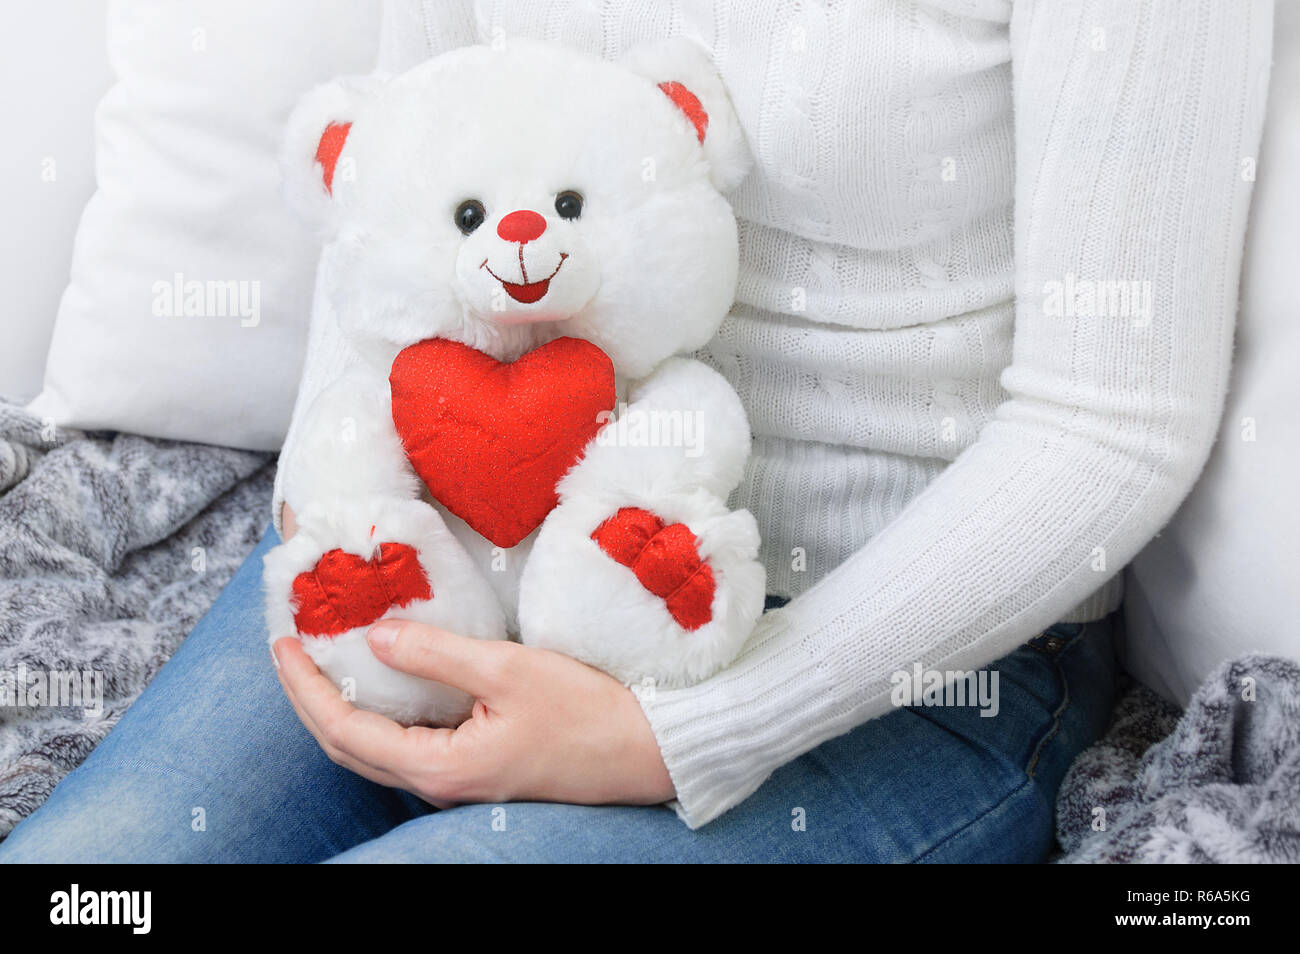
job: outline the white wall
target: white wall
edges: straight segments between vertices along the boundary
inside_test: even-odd
[[[94,190],[93,123],[94,107],[111,83],[106,53],[106,0],[33,0],[6,5],[5,29],[0,32],[0,198],[0,290],[0,396],[24,402],[38,392],[59,299],[68,282],[73,237],[83,207]],[[54,181],[46,181],[46,160],[53,160]]]

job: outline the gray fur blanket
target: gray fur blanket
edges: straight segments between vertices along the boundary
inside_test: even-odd
[[[269,455],[119,434],[56,431],[12,404],[0,402],[0,839],[43,802],[60,778],[88,756],[199,619],[254,545],[267,522],[274,466]]]
[[[1136,682],[1122,694],[1105,738],[1084,752],[1071,766],[1057,799],[1058,839],[1067,853],[1057,860],[1072,863],[1300,863],[1300,665],[1291,659],[1249,654],[1222,666],[1197,690],[1183,714]]]

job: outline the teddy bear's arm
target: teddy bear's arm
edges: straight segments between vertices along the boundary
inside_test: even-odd
[[[362,369],[355,369],[324,389],[308,409],[288,458],[280,464],[285,471],[283,482],[285,500],[299,516],[308,506],[350,501],[369,495],[413,500],[419,493],[419,484],[408,464],[392,422],[387,381]]]
[[[750,633],[764,603],[764,570],[757,557],[759,539],[755,518],[747,511],[729,509],[725,500],[740,480],[751,446],[747,418],[735,392],[721,375],[699,362],[675,357],[630,389],[628,406],[602,431],[559,485],[561,503],[542,525],[521,579],[519,617],[522,642],[570,654],[631,684],[684,685],[706,678],[731,661]]]
[[[559,484],[561,498],[568,494],[624,485],[627,473],[638,473],[638,481],[674,492],[692,492],[702,489],[723,500],[740,482],[752,445],[747,415],[734,389],[722,375],[699,361],[675,356],[661,363],[653,373],[630,386],[627,404],[587,447],[584,458]]]
[[[326,389],[310,406],[285,467],[285,499],[295,511],[299,530],[292,538],[271,550],[264,559],[267,628],[270,641],[296,634],[315,663],[340,686],[348,679],[355,692],[355,704],[404,722],[453,723],[464,717],[472,700],[463,693],[391,670],[376,661],[364,642],[369,625],[390,614],[480,638],[503,639],[506,634],[503,612],[486,578],[446,526],[437,510],[420,498],[420,483],[410,468],[392,422],[386,380],[355,370]]]

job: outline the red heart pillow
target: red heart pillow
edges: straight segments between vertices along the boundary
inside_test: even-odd
[[[613,409],[616,398],[614,370],[608,355],[590,342],[563,336],[506,364],[461,343],[433,338],[403,349],[389,371],[393,420],[409,461],[436,500],[497,546],[512,547],[534,530],[557,504],[556,484],[577,460],[603,424],[600,415]]]

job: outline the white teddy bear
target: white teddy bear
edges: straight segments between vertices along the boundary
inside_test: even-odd
[[[389,669],[373,657],[364,639],[368,626],[381,617],[413,619],[481,639],[508,639],[569,654],[631,685],[681,686],[705,679],[735,658],[763,609],[764,583],[754,516],[724,503],[741,478],[752,438],[736,393],[716,371],[684,356],[707,343],[732,303],[737,279],[737,230],[724,193],[743,179],[749,160],[737,118],[705,52],[687,40],[642,47],[618,63],[530,41],[453,50],[395,78],[342,79],[310,93],[291,119],[284,160],[290,199],[326,232],[318,287],[331,303],[341,333],[365,360],[328,385],[307,409],[282,466],[284,499],[296,513],[298,532],[265,558],[270,639],[297,633],[315,663],[362,706],[406,723],[455,724],[473,704],[463,692]]]

